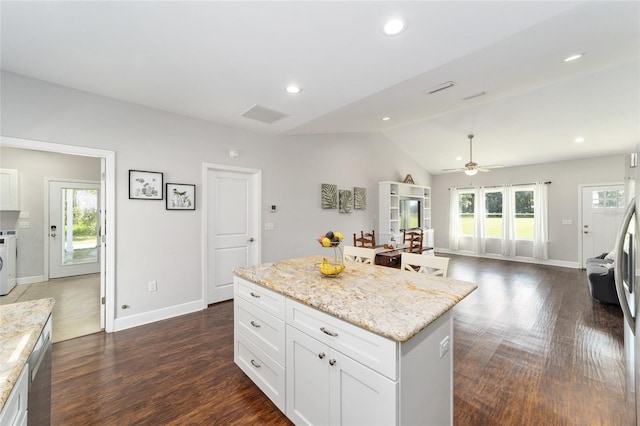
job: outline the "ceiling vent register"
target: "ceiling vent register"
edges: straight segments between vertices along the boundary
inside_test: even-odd
[[[261,122],[267,124],[272,124],[280,120],[289,116],[290,115],[256,104],[251,107],[242,113],[241,116]]]

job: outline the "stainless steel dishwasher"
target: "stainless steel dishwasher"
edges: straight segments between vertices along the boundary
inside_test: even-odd
[[[50,425],[51,421],[51,363],[52,341],[52,318],[50,316],[41,333],[37,341],[33,351],[28,360],[29,370],[29,382],[27,412],[27,424],[34,426]]]

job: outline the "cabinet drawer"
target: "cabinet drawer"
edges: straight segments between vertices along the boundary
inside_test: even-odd
[[[286,303],[286,323],[309,335],[391,379],[397,381],[397,359],[398,343],[386,338],[294,301],[287,298]]]
[[[279,319],[284,321],[285,317],[285,298],[284,296],[273,291],[238,277],[234,277],[235,290],[235,294],[241,297],[254,305],[259,307]]]
[[[259,348],[281,365],[285,365],[285,329],[284,322],[269,314],[242,298],[235,299],[235,331],[243,334]]]
[[[25,364],[19,377],[10,393],[0,414],[0,425],[5,426],[16,426],[21,424],[25,417],[27,411],[28,389],[28,364]]]
[[[235,333],[235,340],[234,357],[236,363],[243,371],[270,399],[282,412],[285,412],[285,371],[283,367],[277,363],[241,334]]]

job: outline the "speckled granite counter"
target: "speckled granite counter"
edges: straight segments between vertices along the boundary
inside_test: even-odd
[[[51,313],[55,302],[54,299],[49,298],[4,305],[0,305],[0,411],[3,407],[12,389],[31,353],[41,332]]]
[[[282,294],[314,308],[398,342],[407,341],[450,309],[478,287],[475,283],[436,277],[380,266],[345,261],[346,268],[338,277],[330,278],[322,276],[315,265],[323,260],[321,255],[239,268],[233,271],[237,276]]]

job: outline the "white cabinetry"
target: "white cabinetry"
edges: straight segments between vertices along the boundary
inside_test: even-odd
[[[453,421],[453,383],[452,366],[453,318],[451,309],[407,342],[396,342],[235,276],[235,340],[234,358],[236,363],[259,388],[297,425],[344,425],[348,424],[379,425],[451,425]]]
[[[287,299],[287,410],[286,414],[296,425],[332,425],[351,424],[382,425],[395,424],[397,420],[397,386],[395,365],[397,343],[351,325]],[[364,365],[363,361],[370,365],[380,365],[393,380],[376,370]],[[336,348],[347,349],[355,358],[346,355]],[[367,352],[375,347],[381,350],[382,354]],[[291,324],[302,326],[303,332]]]
[[[285,411],[285,344],[284,305],[285,297],[269,290],[236,277],[235,280],[234,317],[234,359],[236,363],[252,380],[274,403],[281,411]]]
[[[425,230],[425,246],[433,247],[433,242],[429,243],[429,239],[433,240],[433,232],[431,229],[431,200],[430,187],[426,187],[422,186],[397,182],[384,181],[379,183],[379,223],[378,232],[381,242],[386,243],[393,236],[397,242],[401,242],[402,228],[400,218],[400,203],[404,200],[417,200],[420,204],[420,227]]]
[[[19,211],[20,209],[19,204],[18,171],[14,169],[0,169],[0,211]]]
[[[9,396],[0,414],[0,426],[18,426],[27,424],[28,380],[28,375],[29,365],[25,364],[21,373],[16,383],[13,387]]]

